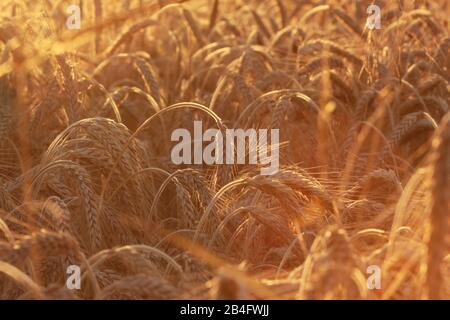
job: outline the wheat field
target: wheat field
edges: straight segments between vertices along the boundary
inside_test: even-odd
[[[91,0],[1,0],[0,17],[0,299],[450,299],[450,3],[446,0],[421,1],[285,0]],[[279,129],[279,170],[272,175],[261,175],[260,164],[173,164],[171,132],[178,128],[192,129],[194,121],[201,121],[204,128]],[[367,8],[373,3],[381,8],[381,28],[369,28]],[[71,266],[80,267],[80,288],[68,287]],[[69,28],[70,6],[80,9],[80,28]]]

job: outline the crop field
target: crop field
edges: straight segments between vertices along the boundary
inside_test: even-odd
[[[446,0],[303,0],[1,0],[0,5],[0,299],[233,299],[450,299],[450,2]]]

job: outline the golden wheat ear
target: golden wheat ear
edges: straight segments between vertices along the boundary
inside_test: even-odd
[[[432,173],[431,186],[432,202],[431,206],[430,227],[430,233],[428,245],[427,272],[427,281],[428,297],[431,299],[439,299],[444,297],[442,291],[444,287],[445,274],[443,274],[443,259],[449,250],[449,237],[450,205],[450,113],[442,121],[438,131],[433,141],[433,148],[431,156]]]

